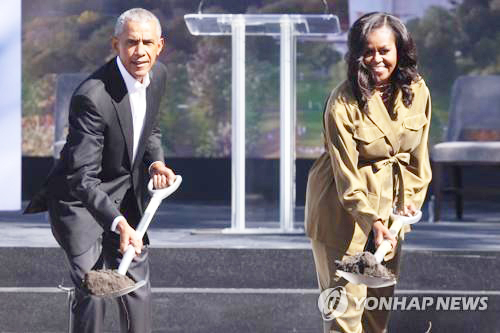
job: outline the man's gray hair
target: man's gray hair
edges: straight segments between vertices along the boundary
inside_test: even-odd
[[[158,37],[161,37],[161,25],[157,17],[151,12],[145,9],[141,8],[132,8],[122,13],[118,18],[115,25],[114,32],[114,36],[117,37],[123,32],[125,23],[131,21],[140,23],[144,23],[154,21],[157,27]]]

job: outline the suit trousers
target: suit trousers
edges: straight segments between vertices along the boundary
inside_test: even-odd
[[[361,301],[366,297],[392,297],[394,294],[394,286],[382,288],[367,288],[366,285],[358,285],[350,283],[344,279],[336,276],[335,260],[340,260],[344,257],[345,253],[316,240],[311,240],[314,259],[320,291],[330,288],[344,287],[346,292],[347,300],[347,308],[345,312],[332,320],[323,322],[324,332],[347,333],[382,333],[387,332],[387,328],[390,312],[376,309],[372,310],[364,309]],[[398,245],[393,258],[387,262],[387,267],[398,277],[401,248],[401,241],[398,241]]]
[[[104,331],[105,303],[104,299],[89,295],[82,287],[82,282],[86,273],[91,270],[101,269],[105,267],[109,269],[117,269],[121,261],[122,256],[119,250],[119,240],[116,235],[106,231],[101,238],[97,240],[93,246],[83,253],[75,256],[68,253],[66,255],[72,281],[75,287],[75,296],[71,308],[73,319],[73,333],[99,333]],[[120,332],[135,333],[147,333],[152,331],[151,325],[152,319],[151,290],[149,278],[150,273],[149,269],[148,250],[146,246],[140,255],[136,256],[129,267],[127,275],[135,281],[146,280],[146,285],[131,293],[116,299],[119,309]]]

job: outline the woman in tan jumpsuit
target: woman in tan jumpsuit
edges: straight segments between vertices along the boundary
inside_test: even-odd
[[[374,289],[361,285],[354,285],[336,277],[334,261],[364,251],[370,242],[377,246],[385,239],[391,240],[394,249],[385,258],[387,266],[398,274],[401,243],[389,233],[389,216],[395,207],[400,214],[410,215],[421,208],[431,176],[431,172],[428,154],[428,139],[431,111],[430,95],[426,84],[417,72],[415,45],[402,22],[395,17],[384,13],[369,13],[357,20],[349,31],[347,60],[348,66],[348,79],[331,92],[324,113],[324,141],[326,152],[316,160],[309,173],[306,197],[305,228],[311,240],[320,290],[344,286],[347,297],[347,310],[333,320],[324,322],[325,332],[363,332],[374,333],[385,332],[389,317],[389,311],[369,311],[355,304],[364,296],[393,296],[394,287]],[[400,240],[410,228],[406,228],[398,235]]]

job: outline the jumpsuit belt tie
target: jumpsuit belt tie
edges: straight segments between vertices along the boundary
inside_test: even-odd
[[[393,191],[393,198],[395,198],[395,206],[398,211],[403,210],[404,206],[404,187],[402,170],[402,166],[407,166],[410,162],[410,153],[399,153],[389,158],[376,161],[373,165],[373,168],[375,173],[388,166],[392,164],[392,179],[388,179],[384,181],[392,181]]]

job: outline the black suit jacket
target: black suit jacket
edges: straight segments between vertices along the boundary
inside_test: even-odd
[[[123,214],[132,226],[137,226],[144,209],[144,202],[147,197],[146,184],[148,179],[147,168],[152,162],[165,159],[161,144],[161,135],[157,126],[160,101],[165,89],[166,75],[165,66],[157,62],[150,73],[150,83],[146,93],[147,107],[142,133],[137,150],[135,160],[132,160],[133,138],[133,129],[130,102],[126,86],[116,63],[115,58],[95,72],[77,88],[71,99],[69,115],[69,131],[66,143],[61,153],[61,157],[48,177],[42,189],[33,199],[25,212],[32,213],[49,209],[53,233],[56,239],[64,249],[74,255],[85,252],[104,231],[109,231],[114,218]]]

